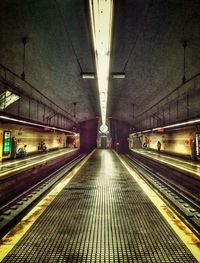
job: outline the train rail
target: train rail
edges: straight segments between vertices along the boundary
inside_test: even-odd
[[[50,174],[22,193],[18,195],[11,200],[10,200],[5,204],[0,207],[0,237],[2,237],[19,219],[23,217],[25,213],[31,209],[35,203],[36,203],[46,194],[65,176],[82,160],[85,158],[86,154],[80,154],[75,158],[52,173]]]
[[[165,166],[165,165],[149,159],[137,154],[123,156],[124,160],[135,170],[136,170],[149,185],[154,188],[161,197],[170,204],[170,206],[182,219],[192,230],[198,236],[200,236],[200,180],[193,177],[189,176],[185,173]]]

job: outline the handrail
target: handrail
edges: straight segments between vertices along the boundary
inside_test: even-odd
[[[200,73],[199,73],[195,75],[190,78],[184,82],[180,84],[172,91],[157,102],[149,108],[136,116],[135,119],[141,117],[141,116],[149,111],[158,105],[163,101],[166,99],[180,88],[192,80],[199,76],[200,76]]]
[[[4,69],[4,70],[7,71],[17,78],[21,81],[28,85],[28,86],[39,94],[49,102],[56,107],[62,111],[67,114],[67,118],[72,122],[76,124],[78,123],[74,120],[73,121],[73,116],[64,109],[58,105],[53,101],[46,96],[40,91],[27,81],[22,79],[19,75],[15,73],[8,68],[1,64],[0,63],[0,67]],[[3,77],[7,80],[6,76],[5,77]],[[5,76],[6,74],[6,73],[5,71]]]

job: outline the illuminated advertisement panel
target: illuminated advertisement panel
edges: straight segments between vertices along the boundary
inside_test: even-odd
[[[200,133],[197,133],[196,136],[196,153],[198,157],[200,154]]]
[[[10,154],[11,148],[11,132],[9,131],[4,131],[3,142],[3,156],[6,156]]]

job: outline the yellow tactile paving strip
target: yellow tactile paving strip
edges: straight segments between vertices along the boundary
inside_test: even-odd
[[[62,150],[55,152],[43,155],[39,155],[25,159],[18,160],[9,162],[10,163],[4,163],[0,164],[0,179],[3,178],[8,177],[6,176],[12,175],[18,172],[27,170],[28,169],[37,165],[39,166],[41,164],[58,157],[69,154],[76,151],[77,150],[72,149],[68,149],[66,150]]]
[[[195,257],[198,261],[199,263],[200,261],[200,241],[195,235],[175,214],[161,198],[157,195],[135,171],[125,163],[123,159],[118,156],[120,160],[139,185],[148,196],[169,224],[181,239]]]
[[[200,164],[188,161],[183,159],[182,161],[180,158],[179,158],[167,156],[160,154],[160,155],[156,153],[150,151],[142,150],[132,150],[132,151],[151,159],[167,165],[175,168],[186,172],[194,176],[195,178],[200,179]]]
[[[33,208],[8,234],[0,241],[0,261],[1,261],[26,233],[34,223],[56,197],[69,182],[72,178],[80,169],[86,162],[89,158],[93,152],[91,154],[87,156],[84,160],[69,173],[52,191]]]

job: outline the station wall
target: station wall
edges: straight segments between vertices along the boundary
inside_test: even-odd
[[[41,142],[44,142],[48,150],[59,149],[59,148],[70,147],[75,147],[79,148],[80,147],[79,142],[79,138],[76,138],[76,145],[75,146],[74,139],[71,135],[70,138],[71,136],[70,140],[67,135],[63,133],[59,132],[51,132],[36,128],[13,124],[0,123],[0,129],[3,131],[11,131],[11,138],[15,137],[16,143],[16,152],[17,152],[19,148],[24,147],[22,146],[27,145],[26,149],[28,154],[39,151],[38,150],[38,146],[39,146]],[[12,157],[9,155],[7,156],[3,156],[3,159]]]
[[[170,130],[162,132],[152,132],[136,135],[134,135],[130,134],[129,139],[129,148],[132,149],[139,149],[143,147],[144,143],[148,144],[147,145],[147,148],[151,150],[157,150],[157,142],[160,141],[161,143],[161,151],[168,153],[190,157],[192,154],[192,143],[194,139],[195,141],[195,136],[199,129],[198,127],[194,126],[192,127],[182,128]]]

